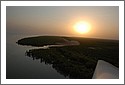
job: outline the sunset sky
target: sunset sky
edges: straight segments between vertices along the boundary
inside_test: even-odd
[[[25,6],[20,7],[20,6],[11,7],[7,6],[6,9],[7,34],[14,35],[37,35],[63,35],[68,36],[85,37],[96,38],[115,39],[119,39],[119,8],[114,6],[43,6],[31,7]],[[89,32],[81,34],[75,31],[74,29],[74,25],[81,21],[83,21],[89,23],[90,27],[91,28]]]

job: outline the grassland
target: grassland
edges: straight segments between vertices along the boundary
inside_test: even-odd
[[[70,41],[73,40],[77,41],[81,44],[79,45],[73,46],[55,47],[53,47],[49,49],[34,49],[27,51],[26,50],[26,55],[30,57],[34,60],[35,59],[40,59],[42,63],[43,62],[45,62],[47,64],[51,64],[53,68],[57,70],[57,72],[58,72],[66,77],[68,76],[69,78],[76,79],[91,79],[93,74],[98,60],[104,60],[112,64],[117,67],[119,67],[119,42],[118,40],[114,40],[96,39],[86,38],[72,37],[68,37],[50,36],[40,36],[36,37],[31,37],[20,39],[17,43],[21,45],[39,46],[49,45],[56,44],[57,42],[61,43],[66,41],[63,40],[66,39]]]

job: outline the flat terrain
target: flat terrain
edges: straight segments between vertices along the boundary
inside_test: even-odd
[[[79,45],[74,45],[59,47],[52,47],[48,49],[33,49],[26,51],[26,55],[34,60],[36,59],[40,59],[42,61],[40,62],[44,62],[47,64],[51,64],[53,68],[57,70],[57,72],[58,72],[66,77],[68,77],[74,79],[91,79],[93,75],[96,65],[98,60],[103,60],[108,62],[117,67],[119,67],[119,41],[117,40],[96,39],[92,38],[88,38],[72,37],[54,36],[39,36],[37,37],[31,37],[20,39],[17,43],[21,45],[34,46],[38,47],[48,45],[66,44],[67,44],[67,41],[75,41],[79,42]]]

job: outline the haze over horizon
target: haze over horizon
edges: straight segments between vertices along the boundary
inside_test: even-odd
[[[62,35],[80,37],[97,38],[110,39],[114,39],[118,40],[119,38],[119,7],[115,6],[56,6],[33,6],[35,7],[27,6],[7,6],[6,9],[6,19],[7,35],[26,35],[30,36],[35,35],[57,35],[61,36]],[[87,22],[91,25],[91,29],[89,32],[84,34],[80,34],[74,31],[73,28],[74,24],[75,24],[80,21],[84,21]]]

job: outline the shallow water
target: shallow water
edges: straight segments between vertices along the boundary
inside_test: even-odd
[[[49,49],[51,47],[62,47],[67,45],[45,45],[41,47],[33,47],[30,49]]]
[[[17,40],[18,40],[23,37],[26,37],[24,36],[20,36],[10,35],[12,36],[7,36],[7,42],[6,46],[7,44],[6,53],[6,78],[9,79],[65,79],[65,77],[59,73],[54,69],[53,70],[52,65],[46,65],[44,62],[42,63],[41,64],[39,59],[37,60],[32,60],[32,58],[25,56],[26,49],[27,50],[34,48],[30,46],[23,46],[16,44]]]

